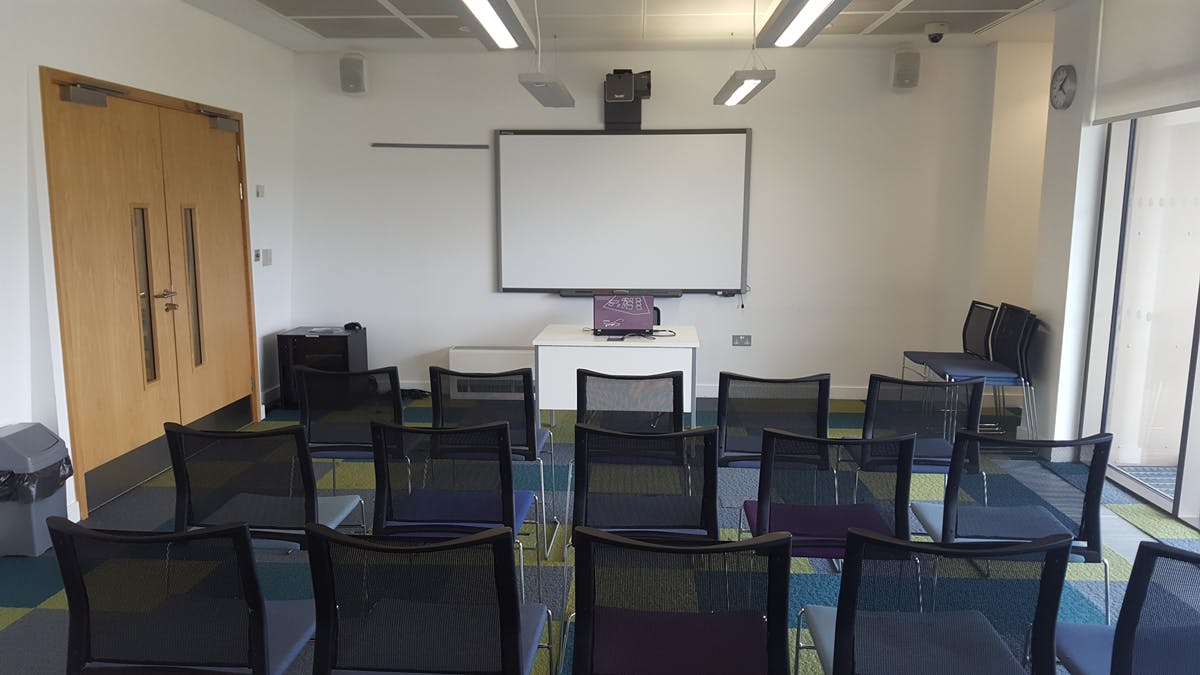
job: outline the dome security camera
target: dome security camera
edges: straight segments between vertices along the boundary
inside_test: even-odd
[[[930,43],[937,44],[941,42],[944,36],[950,29],[949,24],[944,22],[933,22],[925,24],[924,30]]]

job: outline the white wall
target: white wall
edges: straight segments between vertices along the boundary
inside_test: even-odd
[[[994,303],[1007,302],[1025,307],[1031,303],[1040,206],[1052,48],[1052,44],[1003,42],[994,45],[996,65],[982,258],[978,297]]]
[[[369,142],[490,143],[494,128],[602,128],[600,89],[604,73],[617,66],[653,70],[653,98],[643,103],[645,128],[751,127],[753,133],[748,293],[743,310],[737,299],[691,296],[661,302],[665,323],[697,324],[701,338],[698,380],[700,395],[714,395],[718,370],[781,375],[832,371],[836,387],[862,387],[870,372],[896,373],[903,348],[958,348],[961,323],[980,265],[993,91],[993,58],[986,48],[942,48],[924,51],[920,89],[900,94],[889,89],[890,49],[771,50],[763,55],[778,72],[777,79],[747,106],[712,106],[711,98],[745,56],[738,52],[564,53],[552,59],[577,100],[574,110],[543,110],[516,82],[517,73],[530,68],[528,55],[369,54],[369,94],[356,98],[339,94],[334,55],[298,55],[296,83],[296,206],[293,307],[296,324],[338,324],[355,319],[368,327],[371,365],[398,364],[402,380],[423,387],[428,364],[444,364],[451,345],[522,345],[551,322],[591,323],[589,301],[496,292],[491,154],[482,150],[371,150]],[[753,348],[730,348],[732,332],[753,334]]]
[[[245,114],[247,175],[250,184],[266,184],[268,197],[250,202],[251,238],[254,246],[275,248],[275,266],[254,268],[257,329],[264,336],[290,325],[292,185],[294,143],[292,86],[293,54],[203,12],[175,1],[133,0],[100,3],[83,0],[7,0],[0,25],[0,133],[0,315],[4,322],[0,335],[0,424],[33,420],[67,433],[48,218],[37,67],[44,65],[240,111]],[[263,355],[264,387],[275,382],[273,355]]]
[[[1044,324],[1030,355],[1038,392],[1039,434],[1048,439],[1077,437],[1090,305],[1096,227],[1099,210],[1104,138],[1104,127],[1091,126],[1100,6],[1099,0],[1078,0],[1057,11],[1053,64],[1074,64],[1079,82],[1075,103],[1069,109],[1051,111],[1048,117],[1032,308]]]

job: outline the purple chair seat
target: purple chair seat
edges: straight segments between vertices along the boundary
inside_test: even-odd
[[[843,558],[845,554],[845,541],[847,530],[853,527],[881,533],[889,536],[893,535],[892,529],[874,505],[868,504],[822,505],[805,506],[798,505],[774,504],[771,508],[771,531],[786,531],[792,533],[792,555],[798,557],[821,558]],[[747,500],[743,506],[751,533],[759,533],[757,500]]]
[[[692,675],[745,675],[767,673],[767,624],[765,616],[753,611],[702,613],[656,612],[598,607],[595,613],[594,637],[596,645],[603,644],[606,648],[595,652],[592,672],[596,675],[629,675],[673,673],[688,673]]]

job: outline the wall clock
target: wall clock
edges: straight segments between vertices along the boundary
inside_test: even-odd
[[[1050,88],[1050,102],[1053,108],[1061,110],[1066,109],[1073,103],[1077,88],[1077,74],[1073,65],[1065,64],[1057,67],[1053,73]]]

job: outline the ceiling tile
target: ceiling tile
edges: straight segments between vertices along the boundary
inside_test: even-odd
[[[924,34],[924,24],[931,22],[947,22],[950,26],[950,33],[972,33],[1005,16],[1007,12],[957,13],[920,12],[902,12],[891,17],[880,26],[874,30],[872,34]]]
[[[410,38],[419,36],[401,18],[347,18],[343,19],[298,19],[297,22],[325,38]]]
[[[411,19],[419,28],[433,38],[474,38],[473,34],[462,23],[457,17],[440,17],[428,18],[417,17]]]
[[[456,7],[459,3],[454,0],[387,0],[393,7],[407,16],[457,16]]]
[[[646,15],[683,15],[706,14],[745,14],[748,20],[754,6],[753,0],[646,0]],[[767,6],[766,0],[762,0],[758,5],[759,14],[765,13]]]
[[[358,16],[391,16],[390,12],[375,0],[259,0],[260,3],[285,16],[291,17],[304,16],[335,17]]]
[[[858,34],[884,15],[881,13],[870,13],[848,14],[842,13],[837,16],[821,34]]]
[[[538,7],[541,17],[562,16],[636,16],[640,17],[642,13],[642,0],[539,0]],[[518,3],[521,7],[527,22],[533,23],[534,17],[531,3]]]
[[[884,12],[889,11],[899,4],[898,0],[853,0],[844,11],[848,11],[855,12],[859,11],[872,12]]]
[[[961,11],[965,10],[984,11],[1011,11],[1028,4],[1030,0],[915,0],[902,11],[931,11],[954,10]]]
[[[645,37],[649,39],[664,38],[694,38],[744,40],[749,50],[752,31],[748,12],[744,15],[701,15],[647,16],[645,23]]]
[[[573,39],[605,38],[624,39],[641,39],[641,27],[642,21],[640,16],[571,17],[542,17],[542,36],[548,39],[551,35],[569,36]]]

